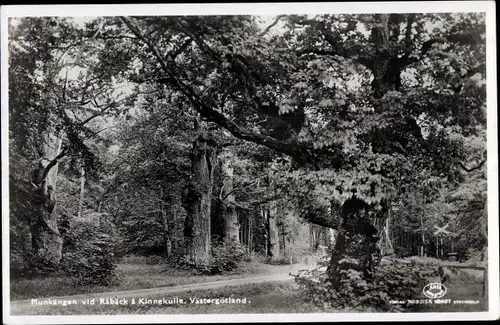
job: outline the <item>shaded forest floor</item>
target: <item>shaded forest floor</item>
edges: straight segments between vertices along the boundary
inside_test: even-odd
[[[193,271],[176,268],[166,264],[148,264],[146,259],[138,257],[124,259],[116,268],[116,277],[109,286],[89,285],[83,285],[76,283],[73,277],[49,277],[11,281],[11,301],[36,298],[75,295],[80,294],[135,290],[191,284],[236,279],[253,276],[279,274],[288,274],[291,270],[290,265],[271,265],[258,262],[241,262],[236,270],[220,275],[200,275]],[[297,263],[292,268],[297,269]]]

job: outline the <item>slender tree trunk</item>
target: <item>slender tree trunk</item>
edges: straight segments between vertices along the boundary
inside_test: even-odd
[[[61,150],[62,141],[54,137],[48,137],[44,150],[45,157],[41,159],[38,168],[34,171],[32,176],[33,196],[32,204],[34,213],[30,226],[32,241],[32,249],[35,256],[49,263],[58,264],[62,257],[62,245],[63,241],[58,228],[57,224],[56,201],[55,197],[58,171],[58,164],[54,165],[44,179],[42,179],[43,172],[51,160],[57,156]],[[39,178],[35,180],[33,176],[38,174]]]
[[[389,208],[388,213],[385,229],[385,234],[387,241],[387,245],[388,251],[386,252],[390,255],[393,255],[394,253],[394,249],[392,241],[391,233],[390,228],[390,220],[391,216],[390,211],[391,211]]]
[[[269,248],[269,224],[268,211],[266,207],[265,206],[261,206],[262,219],[264,220],[265,226],[264,237],[265,252],[266,256],[269,256],[270,255]]]
[[[251,251],[252,253],[252,220],[249,216],[248,221],[248,231],[247,246],[249,254]]]
[[[283,226],[281,226],[281,232],[280,230],[281,235],[281,239],[283,252],[286,252],[286,238],[285,227]]]
[[[210,218],[211,202],[213,179],[213,167],[215,163],[216,153],[215,146],[213,140],[202,131],[193,144],[191,165],[192,169],[192,178],[188,184],[183,197],[183,203],[187,213],[185,223],[184,234],[186,245],[186,256],[196,264],[208,264],[210,260],[210,252],[211,248],[210,237]]]
[[[481,233],[485,242],[485,245],[481,253],[481,261],[483,261],[488,258],[487,257],[488,243],[488,202],[487,197],[485,200],[483,212],[481,216],[480,229],[481,227]]]
[[[85,171],[82,165],[81,169],[80,184],[81,187],[80,192],[79,204],[78,211],[78,218],[80,218],[82,213],[84,197],[85,178]]]
[[[172,247],[171,243],[169,223],[169,214],[166,210],[164,204],[164,196],[163,189],[164,188],[160,187],[160,214],[161,222],[163,230],[163,240],[166,257],[171,257],[171,251]],[[174,199],[172,196],[170,199],[169,211],[172,215],[175,221],[175,210]]]
[[[169,214],[167,213],[166,212],[164,207],[162,207],[164,224],[164,241],[166,250],[166,254],[169,258],[172,254],[172,249],[171,232],[169,224]],[[175,205],[171,203],[170,208],[172,219],[172,220],[176,220],[176,212]]]
[[[223,206],[224,228],[224,239],[226,243],[239,243],[239,228],[238,217],[236,208],[235,203],[235,198],[233,184],[233,170],[232,163],[230,158],[226,158],[223,163],[222,169],[223,183],[223,189],[222,193],[223,199]]]
[[[424,257],[424,255],[425,241],[424,228],[423,213],[422,211],[420,215],[421,227],[421,242],[422,240],[421,249],[421,257]]]
[[[309,246],[310,254],[312,255],[314,252],[313,247],[314,249],[314,237],[313,224],[311,223],[309,223]]]
[[[271,257],[273,260],[277,260],[280,254],[279,239],[279,233],[278,228],[276,223],[277,213],[277,208],[276,203],[277,202],[273,201],[270,203],[270,207],[268,211],[269,225],[269,248]]]

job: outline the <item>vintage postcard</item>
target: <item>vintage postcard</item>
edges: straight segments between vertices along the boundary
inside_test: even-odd
[[[498,186],[497,111],[495,3],[491,1],[448,2],[306,3],[2,6],[2,125],[3,311],[5,324],[232,322],[476,320],[499,319]]]

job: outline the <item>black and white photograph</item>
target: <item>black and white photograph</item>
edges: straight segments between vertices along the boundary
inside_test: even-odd
[[[17,6],[2,6],[2,215],[4,324],[130,322],[325,321],[358,320],[499,319],[498,178],[495,2],[491,1],[442,2],[309,3]]]

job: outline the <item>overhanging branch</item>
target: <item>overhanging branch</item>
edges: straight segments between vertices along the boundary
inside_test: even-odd
[[[49,162],[49,163],[45,168],[42,175],[42,182],[45,180],[48,175],[48,174],[53,167],[57,164],[58,160],[62,158],[67,154],[68,150],[67,148],[64,148],[54,159]]]
[[[268,136],[252,132],[241,127],[218,111],[206,104],[192,88],[187,85],[173,73],[155,45],[141,33],[136,25],[128,17],[121,17],[122,20],[137,37],[147,45],[168,77],[163,80],[164,83],[169,83],[183,93],[191,102],[196,111],[200,113],[201,116],[209,121],[214,123],[227,130],[234,136],[240,139],[256,143],[292,157],[298,162],[302,164],[310,164],[314,165],[314,159],[310,154],[308,148],[299,143],[281,141]]]

